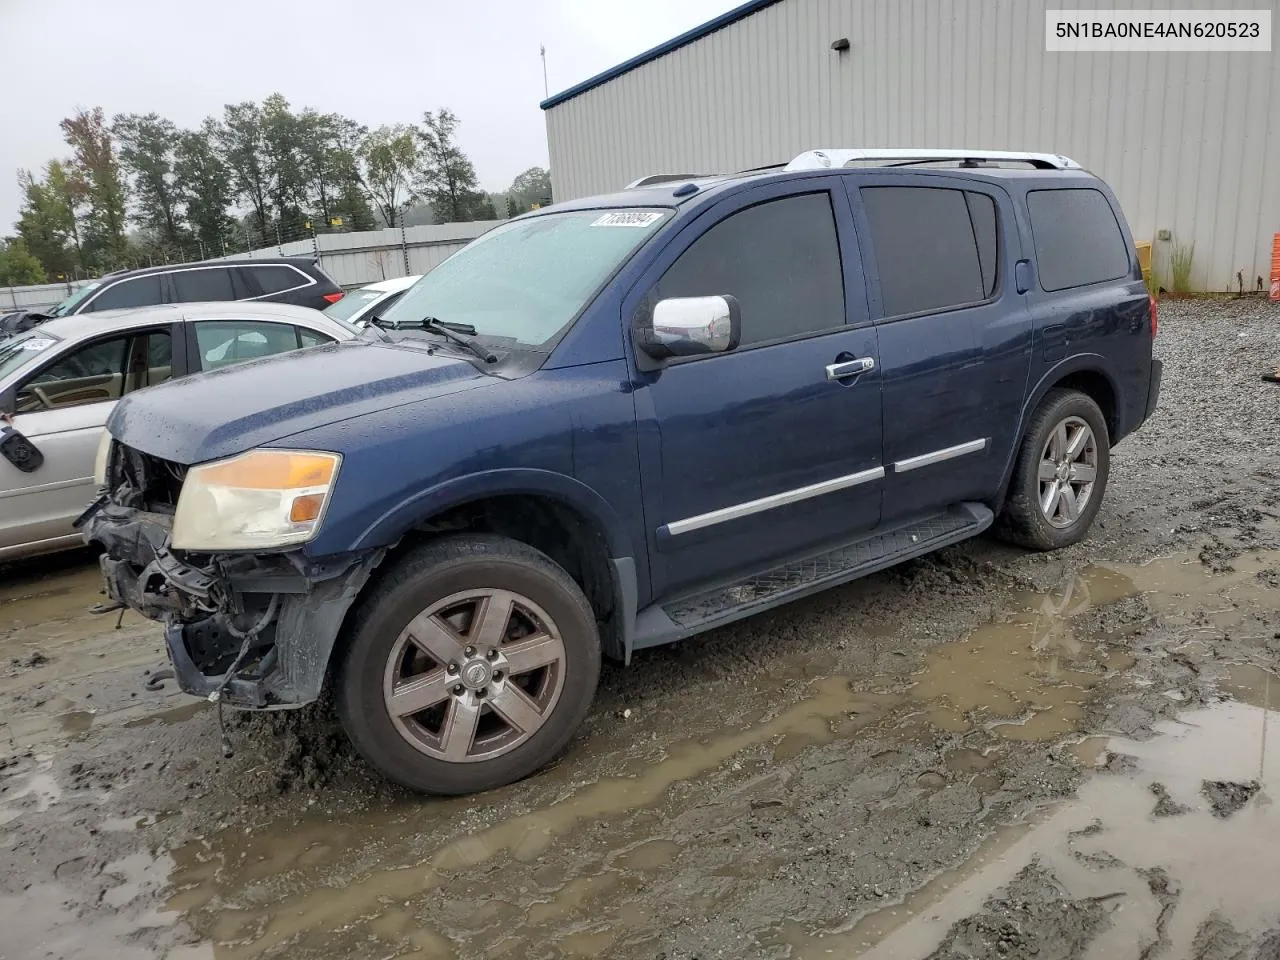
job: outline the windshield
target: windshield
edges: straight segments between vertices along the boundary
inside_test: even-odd
[[[349,292],[339,300],[325,308],[322,312],[334,319],[342,321],[348,321],[355,315],[361,312],[386,295],[385,291],[365,288]]]
[[[413,325],[430,316],[447,323],[469,325],[479,335],[512,340],[521,345],[539,347],[556,337],[572,320],[603,283],[664,221],[668,213],[656,210],[597,210],[548,214],[503,225],[478,238],[430,272],[381,316],[388,324]]]
[[[38,330],[31,330],[10,339],[0,340],[0,382],[12,373],[48,354],[59,340],[48,333]]]
[[[61,316],[68,315],[97,289],[102,285],[101,281],[94,281],[85,284],[69,297],[47,312],[48,316]]]

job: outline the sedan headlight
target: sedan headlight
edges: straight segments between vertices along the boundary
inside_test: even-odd
[[[302,543],[312,538],[318,532],[342,458],[334,453],[281,450],[256,450],[230,459],[194,466],[188,470],[178,499],[171,536],[173,548],[200,551],[273,548]]]
[[[106,475],[112,437],[109,431],[104,428],[101,435],[96,454],[94,466],[93,477],[95,488],[103,488],[107,484]]]

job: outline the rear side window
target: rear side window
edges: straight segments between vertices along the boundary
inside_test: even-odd
[[[1130,273],[1130,261],[1123,235],[1115,215],[1105,196],[1098,190],[1085,188],[1040,190],[1028,192],[1027,199],[1041,286],[1048,292],[1118,279]]]
[[[924,187],[864,187],[859,191],[870,226],[885,315],[891,317],[948,309],[981,302],[995,293],[997,279],[998,241],[995,205],[989,196],[955,189]]]
[[[302,286],[308,283],[310,279],[293,268],[282,265],[265,265],[241,268],[248,275],[250,284],[257,287],[261,295],[270,295]]]
[[[170,275],[174,287],[176,300],[180,302],[227,301],[236,299],[229,268],[203,268],[178,271]]]
[[[253,321],[223,321],[203,321],[195,323],[195,330],[201,370],[209,370],[246,360],[269,356],[299,349],[299,329],[290,324]]]
[[[157,305],[164,302],[161,293],[161,279],[159,274],[126,279],[107,287],[85,307],[85,312],[89,312]]]
[[[781,339],[841,326],[845,321],[842,268],[835,223],[828,195],[824,192],[772,200],[730,215],[703,234],[673,263],[656,286],[657,299],[731,294],[739,301],[742,319],[741,345]]]

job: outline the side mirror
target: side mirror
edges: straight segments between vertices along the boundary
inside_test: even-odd
[[[21,472],[30,473],[38,469],[43,463],[43,455],[33,443],[15,428],[8,424],[0,423],[0,454]]]
[[[651,321],[638,329],[638,346],[651,357],[660,359],[726,352],[737,347],[741,334],[740,307],[735,297],[725,295],[666,299],[658,302],[653,309]]]

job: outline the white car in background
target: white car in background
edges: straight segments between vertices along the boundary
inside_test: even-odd
[[[354,324],[360,327],[366,326],[370,317],[379,315],[397,301],[411,287],[421,278],[421,274],[376,282],[349,292],[340,300],[323,310],[328,316]]]
[[[93,467],[101,433],[117,400],[124,394],[180,376],[311,346],[356,338],[360,329],[313,309],[285,304],[240,301],[179,304],[57,317],[16,336],[0,340],[0,560],[53,552],[83,543],[71,524],[94,498]]]

